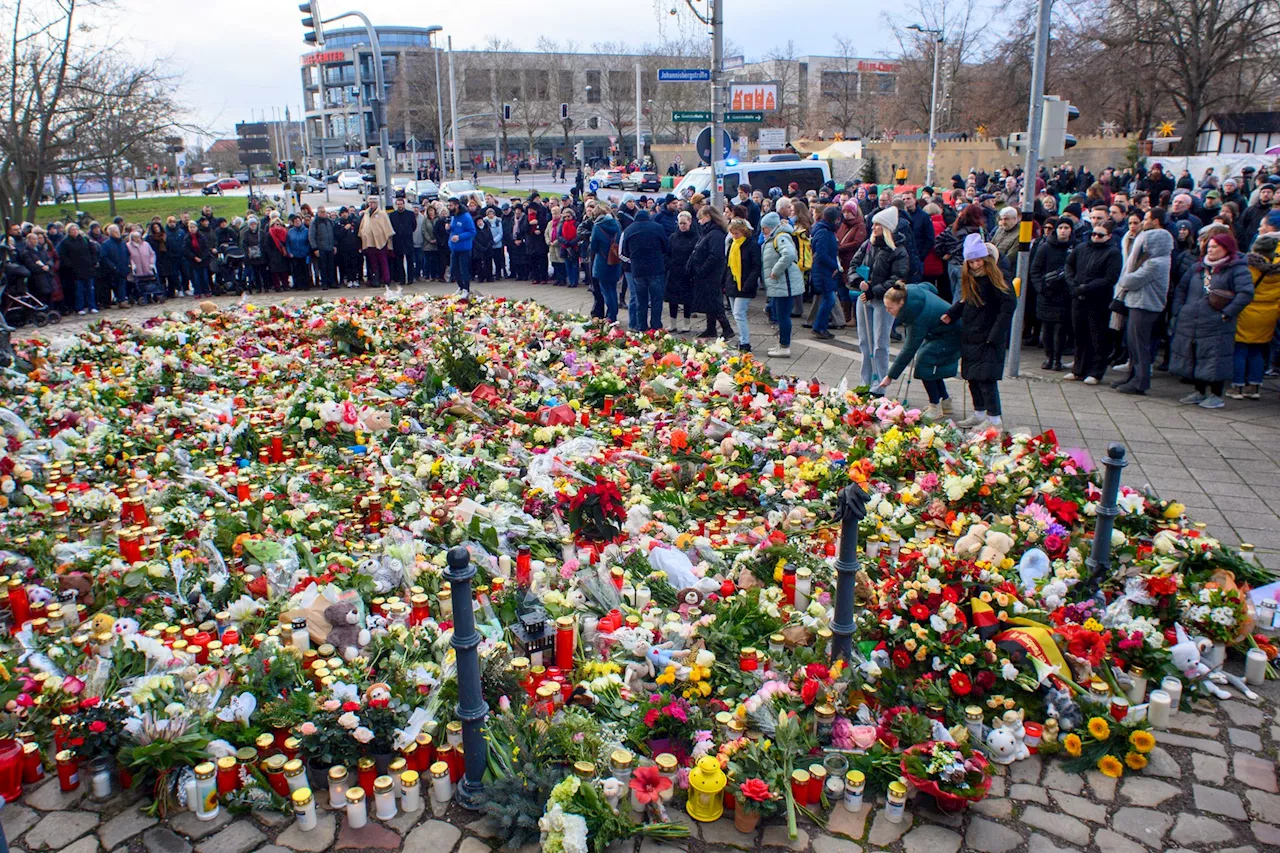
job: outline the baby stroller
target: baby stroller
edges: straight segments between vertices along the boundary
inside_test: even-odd
[[[246,288],[246,272],[244,268],[246,253],[242,247],[229,243],[219,245],[219,252],[220,274],[216,277],[214,291],[216,295],[222,295],[229,289],[242,293]]]
[[[28,288],[29,277],[6,274],[0,282],[0,314],[6,324],[16,328],[29,322],[38,327],[42,327],[60,322],[62,314],[51,308]]]
[[[163,303],[167,297],[165,288],[159,277],[152,275],[135,278],[136,296],[139,304],[152,304]]]

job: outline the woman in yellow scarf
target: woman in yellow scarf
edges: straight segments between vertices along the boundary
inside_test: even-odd
[[[758,242],[753,238],[751,225],[744,219],[736,218],[729,223],[728,230],[729,234],[724,289],[730,299],[737,326],[740,352],[751,352],[751,347],[747,313],[750,301],[757,293],[762,270],[761,250]]]

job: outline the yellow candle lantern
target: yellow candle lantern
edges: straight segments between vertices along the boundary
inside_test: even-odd
[[[728,781],[720,767],[717,759],[711,756],[703,756],[688,775],[691,792],[687,804],[688,815],[701,822],[714,822],[723,815],[723,791]]]

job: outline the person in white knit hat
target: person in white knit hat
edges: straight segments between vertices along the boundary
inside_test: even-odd
[[[861,291],[856,306],[857,330],[862,358],[860,384],[869,387],[874,396],[884,395],[878,381],[888,375],[890,338],[894,317],[884,308],[883,294],[898,281],[907,279],[910,273],[910,258],[906,249],[895,244],[894,232],[898,224],[898,209],[890,205],[873,216],[870,238],[852,258],[851,286]]]

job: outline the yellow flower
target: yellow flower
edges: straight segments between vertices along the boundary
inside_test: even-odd
[[[1144,754],[1149,753],[1153,748],[1156,742],[1154,735],[1150,732],[1145,730],[1137,730],[1132,732],[1129,738],[1129,743],[1137,753]]]
[[[667,685],[674,684],[676,673],[676,667],[668,665],[665,669],[663,673],[657,676],[656,683],[660,685]]]
[[[1106,720],[1100,717],[1093,717],[1088,722],[1088,730],[1091,736],[1100,741],[1110,738],[1110,729]]]
[[[1068,754],[1073,757],[1077,757],[1081,754],[1082,744],[1080,737],[1074,733],[1070,733],[1063,739],[1064,747]]]
[[[1101,757],[1097,763],[1097,768],[1105,775],[1112,778],[1120,778],[1123,774],[1123,766],[1118,758],[1112,755],[1108,754]]]
[[[1125,762],[1130,769],[1135,770],[1141,770],[1147,766],[1148,760],[1146,756],[1137,752],[1131,752],[1126,755]]]
[[[1099,633],[1104,630],[1104,626],[1097,620],[1092,618],[1086,620],[1082,627],[1086,630]]]

